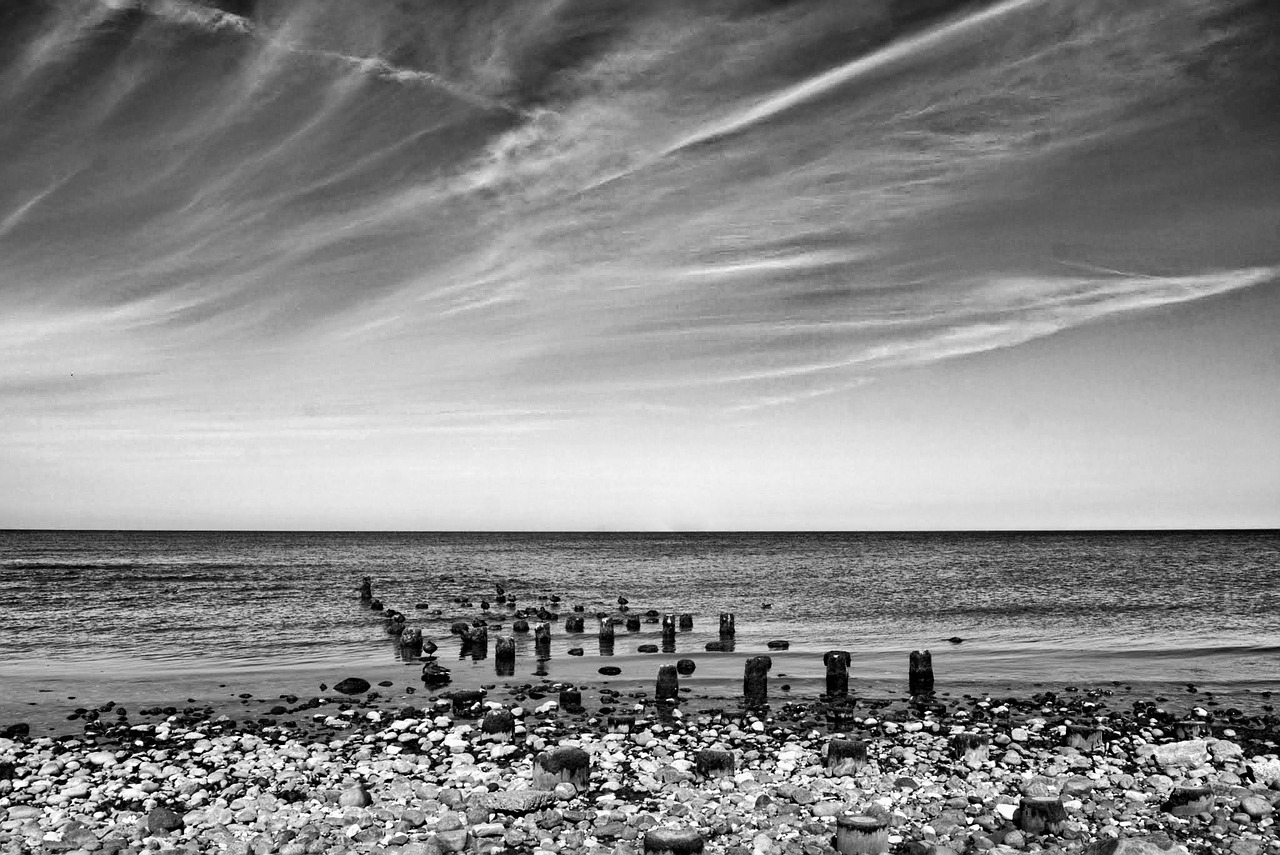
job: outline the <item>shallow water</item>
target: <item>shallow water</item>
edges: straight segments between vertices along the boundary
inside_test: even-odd
[[[538,680],[598,681],[603,658],[590,615],[628,597],[631,611],[691,612],[696,628],[678,635],[674,650],[639,654],[639,644],[662,642],[658,623],[646,623],[639,634],[619,629],[609,663],[624,668],[615,684],[647,686],[660,663],[688,655],[699,667],[685,682],[695,693],[728,697],[739,691],[744,657],[764,653],[774,656],[773,685],[795,697],[815,697],[822,689],[822,651],[850,649],[854,691],[902,693],[909,650],[931,648],[940,690],[997,692],[1039,685],[1131,685],[1151,692],[1183,690],[1188,683],[1239,703],[1280,686],[1280,612],[1277,608],[1280,538],[1276,533],[843,534],[630,535],[0,532],[0,713],[5,719],[54,718],[67,707],[110,700],[149,702],[226,699],[239,692],[309,694],[350,674],[414,685],[418,665],[402,662],[379,617],[358,601],[359,577],[372,575],[376,595],[439,643],[441,661],[454,670],[454,686]],[[535,607],[553,594],[562,598],[562,617],[577,603],[588,612],[588,632],[576,637],[554,624],[551,660],[538,665],[531,635],[519,637],[516,673],[509,681],[496,678],[492,657],[461,660],[450,622],[478,617],[499,583],[523,606]],[[734,652],[709,653],[722,610],[737,614]],[[490,637],[510,632],[510,610],[495,603],[489,615],[505,625]],[[789,640],[788,652],[767,651],[771,639]]]

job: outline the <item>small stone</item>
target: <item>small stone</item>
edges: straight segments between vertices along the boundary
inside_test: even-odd
[[[1263,798],[1256,796],[1251,796],[1241,800],[1240,805],[1240,810],[1255,821],[1262,819],[1270,815],[1274,812],[1274,808],[1270,802]]]
[[[156,807],[147,814],[146,821],[146,828],[153,834],[159,834],[180,829],[183,825],[182,818],[174,811],[166,807]]]
[[[371,685],[368,681],[358,677],[348,677],[335,684],[332,688],[337,692],[350,695],[361,694],[369,691]]]
[[[373,800],[371,796],[363,786],[359,784],[344,791],[339,797],[338,804],[342,807],[365,807],[371,805]]]

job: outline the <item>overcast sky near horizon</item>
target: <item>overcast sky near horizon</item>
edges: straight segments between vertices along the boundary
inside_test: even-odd
[[[0,527],[355,529],[914,529],[1264,527],[1280,524],[1280,139],[1277,12],[1249,0],[771,3],[749,0],[696,4],[524,2],[331,5],[317,0],[221,3],[83,0],[0,11],[0,220]]]

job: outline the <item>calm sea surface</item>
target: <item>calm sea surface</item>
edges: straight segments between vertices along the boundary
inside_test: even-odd
[[[624,667],[624,679],[648,683],[660,663],[688,655],[698,662],[693,691],[728,696],[740,683],[743,656],[765,653],[768,640],[787,639],[791,649],[774,655],[774,686],[786,683],[795,697],[822,691],[821,652],[838,647],[853,652],[852,683],[864,691],[903,692],[908,651],[930,648],[940,689],[995,691],[1029,686],[1130,684],[1147,691],[1168,691],[1190,683],[1234,699],[1280,688],[1280,533],[1201,533],[568,535],[486,534],[0,532],[0,722],[86,701],[210,698],[244,688],[302,694],[351,674],[412,685],[418,666],[400,661],[379,617],[361,604],[356,589],[361,576],[373,576],[375,594],[441,645],[440,659],[455,671],[455,685],[536,681],[531,637],[521,639],[515,679],[496,679],[492,659],[461,659],[449,623],[482,615],[479,603],[501,583],[523,608],[552,595],[591,611],[614,609],[625,595],[632,611],[693,612],[696,629],[678,636],[675,652],[640,654],[637,646],[661,641],[658,624],[645,624],[640,634],[619,630],[610,663]],[[587,634],[573,637],[554,624],[552,658],[541,667],[550,679],[595,680],[603,658],[589,620]],[[723,610],[738,615],[734,652],[706,653]],[[493,614],[510,631],[510,612],[495,604]],[[576,645],[586,656],[566,655]]]

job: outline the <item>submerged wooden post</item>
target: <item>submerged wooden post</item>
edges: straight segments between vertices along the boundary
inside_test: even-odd
[[[676,634],[677,618],[676,614],[665,614],[662,619],[662,639],[664,643],[674,644]]]
[[[694,619],[692,613],[682,613],[679,617],[679,629],[682,631],[691,631],[694,627]]]
[[[534,626],[535,640],[535,654],[540,659],[544,659],[550,657],[550,646],[551,642],[550,633],[550,625],[546,622],[539,622]]]
[[[1068,818],[1060,796],[1023,796],[1014,816],[1014,824],[1023,831],[1037,835],[1050,834],[1057,835]]]
[[[625,618],[625,629],[630,632],[637,632],[641,630],[642,618],[638,615],[631,615]]]
[[[542,752],[534,758],[532,774],[532,788],[539,790],[553,790],[558,784],[566,782],[573,784],[580,791],[586,790],[589,780],[591,767],[589,754],[580,748],[564,746]]]
[[[824,764],[829,775],[836,777],[853,775],[867,763],[867,744],[861,739],[842,739],[834,738],[829,740],[827,753]]]
[[[909,691],[912,696],[932,694],[934,690],[934,678],[930,650],[914,651],[910,654],[909,675]]]
[[[824,654],[824,663],[826,667],[826,694],[831,697],[843,697],[848,695],[848,668],[852,657],[848,651],[832,650]]]
[[[887,821],[875,816],[852,814],[843,814],[837,818],[837,830],[835,848],[839,855],[877,855],[888,852],[889,846]]]
[[[498,636],[495,643],[495,667],[499,676],[510,676],[514,674],[516,651],[515,638],[511,636]]]
[[[614,625],[609,617],[603,616],[599,618],[599,637],[601,641],[606,641],[612,644],[615,636]]]
[[[402,631],[400,638],[400,646],[411,655],[415,656],[420,655],[423,647],[423,636],[421,628],[407,628]]]
[[[744,681],[744,704],[749,707],[760,706],[767,704],[768,671],[771,669],[772,661],[769,656],[755,656],[747,659],[745,664]]]
[[[679,702],[679,689],[676,665],[667,664],[660,667],[658,671],[655,694],[655,699],[658,703],[671,702]]]
[[[584,620],[583,616],[575,614],[566,618],[565,623],[565,632],[575,634],[584,632]]]
[[[734,636],[736,632],[735,627],[735,615],[732,613],[721,613],[719,620],[719,635],[723,638]]]
[[[360,588],[360,597],[362,601],[367,602],[372,601],[372,578],[369,576],[364,576],[361,581]]]
[[[581,712],[583,709],[581,691],[572,689],[564,689],[560,691],[559,700],[559,705],[560,709],[566,712],[573,713]]]
[[[695,828],[652,827],[644,832],[643,855],[697,855],[704,851],[704,841],[701,832]]]
[[[736,760],[733,751],[712,749],[704,749],[697,752],[695,756],[695,771],[704,778],[717,778],[732,777],[736,769]]]

